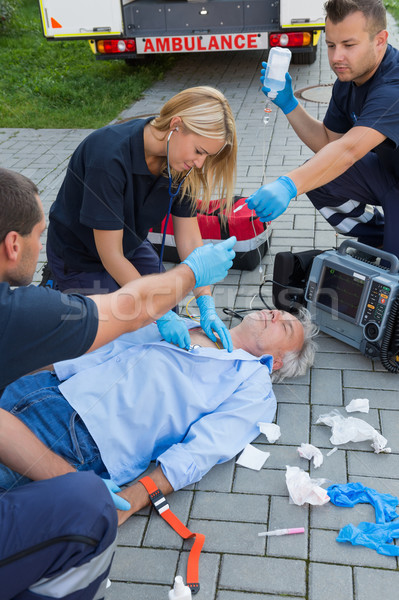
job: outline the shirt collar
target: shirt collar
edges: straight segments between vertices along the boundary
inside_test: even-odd
[[[147,118],[134,120],[132,123],[132,129],[130,139],[131,165],[131,170],[133,174],[142,175],[149,175],[156,179],[157,177],[150,172],[145,160],[144,139],[144,127],[155,118],[152,116]]]
[[[211,357],[220,360],[231,360],[252,361],[256,361],[267,367],[270,373],[272,372],[273,364],[273,356],[266,354],[259,357],[253,355],[242,349],[236,349],[231,353],[216,348],[206,347],[197,347],[190,351],[191,353],[207,357]],[[189,330],[200,326],[197,321],[188,321],[186,324]],[[163,341],[159,343],[168,344],[168,347],[172,347],[176,350],[182,352],[189,352],[171,344],[167,342]]]

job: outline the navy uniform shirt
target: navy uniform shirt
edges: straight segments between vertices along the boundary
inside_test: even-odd
[[[71,157],[66,176],[56,199],[50,210],[48,237],[51,248],[72,270],[92,272],[101,271],[103,267],[95,246],[93,230],[123,230],[123,251],[126,258],[131,258],[134,251],[145,239],[150,228],[160,224],[167,212],[169,204],[168,179],[163,176],[155,176],[149,171],[145,159],[143,134],[144,126],[153,118],[133,120],[125,123],[107,126],[93,132],[80,144]],[[189,198],[177,198],[172,205],[172,215],[191,218],[192,214]]]
[[[380,132],[388,138],[374,149],[385,168],[399,178],[399,51],[388,44],[385,55],[373,77],[360,86],[356,86],[353,82],[341,82],[337,80],[334,84],[332,96],[324,121],[325,126],[332,131],[339,133],[346,133],[352,126],[361,126],[368,127]]]
[[[98,329],[98,316],[96,304],[89,298],[77,294],[69,295],[44,287],[27,286],[13,289],[6,283],[0,281],[0,396],[4,387],[25,374],[58,361],[79,356],[87,351],[93,343]]]

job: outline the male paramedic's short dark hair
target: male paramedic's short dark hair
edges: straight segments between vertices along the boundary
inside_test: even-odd
[[[22,175],[7,169],[0,168],[0,244],[10,231],[15,231],[22,236],[29,235],[35,225],[41,221],[43,215],[37,199],[38,194],[38,190],[35,184],[29,179]]]
[[[370,37],[374,37],[379,31],[386,29],[387,25],[386,18],[386,10],[382,0],[328,0],[324,5],[326,16],[333,24],[339,23],[348,16],[359,11],[363,13],[367,21]]]

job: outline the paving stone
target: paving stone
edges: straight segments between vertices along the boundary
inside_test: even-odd
[[[309,398],[310,390],[309,386],[303,385],[290,385],[283,382],[281,384],[274,386],[274,389],[278,404],[279,403],[309,403]]]
[[[196,492],[190,516],[194,519],[204,519],[209,518],[216,520],[263,523],[266,522],[269,508],[269,503],[268,498],[263,495],[204,492]]]
[[[309,567],[309,600],[319,600],[322,598],[334,598],[334,600],[353,600],[353,591],[352,568],[342,566],[311,563]]]
[[[286,404],[282,403],[278,405],[277,412],[277,423],[281,429],[281,436],[279,440],[280,444],[295,444],[299,445],[303,442],[309,442],[309,407],[301,404]]]
[[[281,595],[259,594],[252,594],[230,591],[223,590],[218,592],[216,600],[281,600],[282,596]],[[288,600],[304,600],[304,598],[296,596],[295,597],[290,595]]]
[[[173,583],[179,553],[174,550],[161,550],[145,548],[117,547],[114,560],[111,569],[110,580],[114,579],[120,581],[131,581],[136,583],[167,584]]]
[[[219,584],[220,588],[262,593],[266,591],[271,594],[290,595],[295,595],[304,596],[306,588],[306,565],[305,561],[266,557],[242,557],[231,555],[225,555],[222,560],[221,573]]]
[[[392,450],[394,452],[399,452],[399,439],[398,435],[399,427],[399,411],[387,410],[381,410],[380,413],[381,423],[382,427],[381,431],[382,435],[388,439],[388,445]]]
[[[335,541],[338,534],[338,527],[336,531],[331,531],[315,529],[311,530],[310,543],[310,560],[314,562],[319,562],[335,564],[377,567],[388,569],[396,569],[396,558],[379,555],[374,551],[362,546],[353,546],[348,543],[342,543]]]
[[[323,463],[320,467],[316,468],[313,465],[313,461],[310,461],[310,474],[311,478],[326,478],[329,482],[338,483],[347,483],[347,475],[346,452],[340,449],[328,457],[327,455],[330,449],[319,448],[323,455]],[[316,447],[318,447],[315,443]]]
[[[375,522],[375,509],[369,504],[358,504],[350,508],[336,506],[331,502],[321,506],[310,507],[310,525],[312,528],[332,530],[339,530],[349,523],[357,524],[363,521],[368,521]],[[336,483],[346,483],[346,481],[341,482]],[[365,486],[363,479],[362,482]]]
[[[286,536],[266,537],[266,555],[270,556],[287,557],[308,559],[308,537],[309,505],[300,506],[290,503],[288,498],[278,497],[271,497],[270,514],[268,525],[264,530],[272,531],[276,529],[304,527],[305,533]]]
[[[360,352],[354,348],[342,342],[327,335],[323,334],[319,334],[316,340],[318,348],[318,352],[335,352],[343,354],[360,354]]]
[[[312,368],[311,379],[311,399],[312,405],[316,404],[330,404],[335,407],[342,405],[342,373],[338,370],[335,371],[326,369]]]
[[[353,353],[341,354],[330,353],[325,352],[316,354],[316,358],[314,364],[315,368],[326,369],[352,369],[370,371],[371,369],[371,360],[360,354],[351,354]]]
[[[347,478],[349,482],[356,482],[360,481],[364,486],[369,487],[376,490],[381,493],[388,493],[394,496],[399,497],[399,480],[392,477],[397,474],[393,473],[391,478],[387,478],[376,476],[363,476],[351,475]]]
[[[126,583],[116,582],[112,581],[111,586],[106,592],[105,596],[106,600],[129,600],[141,598],[147,600],[157,600],[168,597],[168,593],[172,586],[170,585],[158,585]]]
[[[348,388],[344,390],[344,404],[347,405],[353,398],[368,398],[370,408],[399,410],[399,400],[398,393],[394,391],[378,390],[371,390],[360,388]],[[359,415],[362,413],[356,413]]]
[[[288,385],[286,384],[295,385],[309,385],[310,383],[310,376],[311,368],[305,375],[296,377],[294,378],[288,378],[284,380],[283,385]]]
[[[286,470],[286,465],[302,467],[303,469],[305,466],[297,451],[297,446],[286,446],[280,445],[278,442],[274,444],[254,444],[260,449],[266,452],[270,452],[270,457],[268,458],[264,468],[270,470],[275,469]],[[261,437],[266,438],[262,435]]]
[[[259,471],[253,471],[242,467],[236,469],[233,487],[233,492],[246,493],[251,492],[257,494],[268,494],[288,496],[288,493],[285,482],[285,465],[283,470],[275,470],[264,468]]]
[[[221,553],[230,553],[246,555],[263,555],[265,543],[264,538],[260,538],[257,534],[262,529],[262,524],[248,523],[242,523],[226,521],[219,521],[190,519],[188,527],[192,531],[197,531],[203,533],[206,538],[206,545],[207,551]]]
[[[380,570],[365,568],[357,568],[354,569],[354,581],[356,598],[363,600],[374,600],[382,595],[386,598],[394,598],[397,593],[397,574],[386,570]]]
[[[395,477],[399,471],[399,455],[391,454],[381,454],[358,452],[350,452],[348,455],[348,471],[349,475],[390,478],[395,473]]]
[[[144,531],[147,525],[148,521],[148,517],[141,516],[136,514],[133,518],[128,519],[123,525],[118,528],[117,544],[121,546],[140,546],[142,542]]]
[[[348,388],[352,387],[357,388],[362,388],[370,390],[386,390],[399,391],[399,379],[396,374],[392,374],[387,372],[366,372],[355,370],[348,370],[343,372],[344,387]]]
[[[219,465],[215,465],[201,480],[194,485],[197,490],[208,491],[227,492],[231,491],[235,466],[235,458],[225,463]]]

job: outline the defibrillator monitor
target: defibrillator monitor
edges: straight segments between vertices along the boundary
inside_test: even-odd
[[[384,251],[369,247],[352,240],[345,240],[337,250],[329,250],[318,255],[314,258],[307,284],[305,296],[307,307],[320,330],[358,349],[370,357],[379,357],[384,336],[389,323],[392,305],[399,293],[399,261],[397,257]]]
[[[362,274],[352,270],[342,267],[338,268],[332,261],[329,265],[327,261],[323,268],[317,294],[316,302],[322,307],[335,312],[343,318],[351,321],[355,321],[359,307],[361,306],[361,299],[369,278]]]

